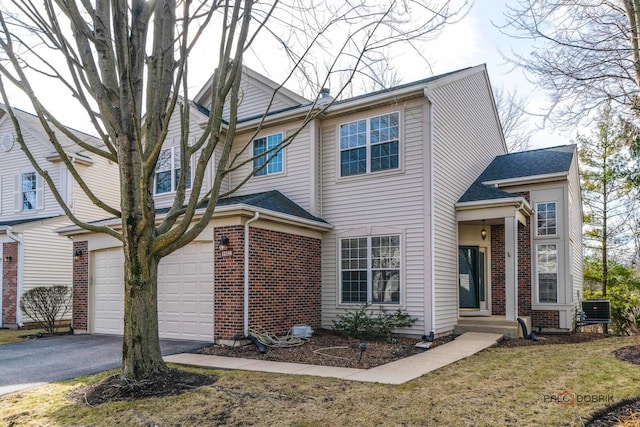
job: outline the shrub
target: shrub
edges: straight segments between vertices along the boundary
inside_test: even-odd
[[[400,309],[393,312],[388,312],[384,307],[380,307],[378,312],[376,313],[370,308],[370,304],[365,304],[356,310],[347,312],[343,315],[338,316],[339,320],[333,322],[333,328],[336,333],[346,336],[359,339],[379,339],[381,338],[390,339],[393,330],[399,328],[406,327],[410,327],[417,319],[410,317],[409,313]]]
[[[69,312],[71,305],[70,291],[69,287],[60,285],[49,287],[36,287],[24,293],[20,303],[21,310],[35,322],[45,329],[46,334],[54,334],[57,321],[63,319],[65,315]]]

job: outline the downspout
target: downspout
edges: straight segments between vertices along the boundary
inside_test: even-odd
[[[249,265],[249,224],[259,219],[259,212],[255,212],[254,216],[245,223],[244,236],[244,313],[243,326],[244,336],[249,337]]]
[[[429,161],[428,167],[429,179],[429,234],[430,240],[429,244],[430,250],[430,288],[431,296],[430,300],[431,306],[431,329],[428,336],[431,342],[434,338],[436,317],[435,313],[436,309],[435,298],[436,294],[435,289],[435,239],[434,235],[435,229],[434,213],[435,215],[434,200],[434,167],[433,154],[434,156],[433,143],[434,134],[433,127],[433,111],[434,107],[432,102],[429,97],[429,89],[424,87],[424,95],[427,100],[428,106],[428,142],[427,146]]]
[[[18,243],[18,252],[17,281],[16,288],[17,286],[16,294],[16,322],[19,327],[24,326],[22,320],[22,312],[20,306],[22,295],[23,287],[24,251],[23,238],[13,233],[11,227],[7,227],[6,232],[8,237]]]

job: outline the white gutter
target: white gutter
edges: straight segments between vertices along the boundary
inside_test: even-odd
[[[6,228],[6,232],[7,236],[13,240],[18,243],[18,256],[17,277],[17,281],[16,288],[17,286],[16,305],[16,322],[19,327],[24,326],[22,320],[22,310],[20,309],[20,305],[22,297],[23,285],[24,256],[24,249],[23,240],[21,236],[14,234],[10,226]]]
[[[429,89],[425,88],[423,93],[428,103],[428,119],[429,127],[428,136],[429,140],[427,146],[429,161],[429,211],[430,261],[431,302],[431,330],[429,331],[435,335],[435,326],[436,318],[435,314],[436,308],[435,298],[436,294],[435,289],[435,235],[435,224],[434,217],[435,213],[434,202],[434,193],[435,189],[434,180],[433,140],[434,136],[433,129],[433,111],[434,107],[432,102],[429,97]],[[427,332],[425,327],[425,334]]]
[[[245,221],[244,236],[244,322],[243,326],[244,335],[246,338],[249,334],[249,230],[249,224],[259,219],[260,213],[256,211],[253,217],[246,222]]]
[[[552,181],[556,181],[560,179],[567,179],[568,175],[568,172],[557,172],[553,173],[544,174],[529,176],[487,181],[481,183],[488,186],[503,187],[545,182]]]

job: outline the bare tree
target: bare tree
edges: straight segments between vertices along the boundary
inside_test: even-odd
[[[523,151],[529,148],[530,141],[535,131],[527,121],[528,114],[525,109],[526,100],[518,95],[516,91],[510,92],[506,91],[502,88],[494,90],[494,96],[502,128],[509,152]]]
[[[255,160],[240,156],[249,146],[234,154],[231,150],[236,128],[241,71],[245,55],[250,52],[258,37],[271,37],[291,61],[285,83],[319,57],[328,58],[328,72],[321,84],[330,80],[333,74],[347,70],[353,75],[365,66],[363,58],[375,51],[434,34],[449,22],[462,16],[468,6],[464,0],[395,1],[384,5],[369,2],[281,1],[130,0],[42,1],[17,0],[5,2],[5,9],[0,15],[0,46],[2,50],[0,91],[16,129],[17,140],[38,173],[45,179],[56,199],[72,222],[89,231],[108,234],[122,242],[124,254],[124,329],[122,377],[139,380],[166,369],[159,348],[157,308],[157,277],[159,260],[191,242],[209,224],[221,192],[221,181],[231,172]],[[67,207],[46,170],[39,166],[24,141],[21,129],[12,109],[7,87],[16,88],[27,95],[54,148],[84,193],[109,216],[121,218],[120,229],[85,222]],[[187,170],[189,158],[196,158],[188,196],[186,174],[179,174],[173,203],[167,214],[157,217],[153,197],[154,174],[172,115],[181,115],[180,170]],[[121,205],[113,207],[100,200],[79,175],[57,138],[57,131],[72,139],[79,148],[119,164]],[[193,52],[198,43],[205,43],[217,58],[213,74],[209,118],[200,135],[189,135],[189,117],[189,78]],[[34,89],[33,82],[40,77],[61,85],[72,94],[73,101],[82,107],[103,145],[98,148],[79,139],[57,119],[54,111]],[[204,174],[215,150],[217,156],[212,187],[204,188]],[[295,131],[266,154],[273,157],[297,135]],[[313,103],[300,129],[323,110]],[[229,123],[222,121],[226,102],[229,109]],[[255,168],[239,185],[256,172]]]
[[[614,109],[622,105],[626,113],[639,110],[640,106],[637,94],[640,87],[640,4],[633,0],[584,0],[577,2],[573,0],[546,1],[542,0],[521,0],[508,7],[503,31],[515,37],[534,40],[534,47],[528,55],[513,51],[510,60],[527,71],[536,84],[547,91],[552,101],[548,117],[562,124],[572,124],[610,101]]]

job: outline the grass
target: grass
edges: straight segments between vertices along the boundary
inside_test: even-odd
[[[235,425],[305,426],[350,425],[367,426],[390,425],[500,426],[504,425],[579,426],[595,411],[623,399],[640,395],[640,367],[616,359],[612,353],[615,349],[632,344],[631,338],[610,338],[581,344],[550,345],[533,347],[492,348],[400,386],[362,383],[315,377],[186,368],[220,376],[217,383],[183,395],[130,402],[116,402],[93,407],[70,401],[64,396],[76,387],[97,382],[113,372],[84,377],[30,389],[0,397],[0,426],[100,426],[123,425],[132,426]],[[563,390],[575,393],[581,400],[574,406],[563,406],[548,399]],[[613,402],[585,402],[583,396],[613,396]]]
[[[21,341],[27,336],[34,333],[34,330],[22,329],[0,329],[0,345],[13,343]]]

